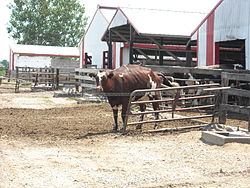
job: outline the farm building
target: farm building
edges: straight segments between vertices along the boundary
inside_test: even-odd
[[[184,63],[182,57],[186,58],[186,52],[190,52],[191,56],[195,57],[195,47],[186,50],[186,46],[190,40],[190,34],[193,30],[202,20],[207,15],[203,13],[180,11],[145,9],[127,8],[98,6],[94,16],[91,21],[82,40],[79,45],[81,54],[80,57],[81,66],[89,64],[95,65],[99,68],[117,68],[124,64],[139,62],[142,63],[151,63],[156,61],[162,64],[170,57],[170,61],[178,61],[180,65]],[[164,18],[164,23],[156,20]]]
[[[193,30],[202,20],[206,15],[202,13],[182,11],[161,10],[151,9],[125,8],[117,8],[117,10],[102,38],[103,41],[107,41],[109,48],[109,64],[113,64],[112,60],[115,55],[120,61],[120,65],[130,63],[134,63],[138,62],[143,63],[156,63],[164,64],[171,61],[183,65],[187,57],[189,58],[189,64],[192,64],[192,57],[195,57],[195,47],[191,48],[190,34]],[[122,43],[119,52],[113,50],[113,42],[118,42]]]
[[[79,46],[80,50],[80,67],[82,67],[85,65],[90,65],[90,64],[98,67],[99,68],[105,68],[105,64],[107,55],[108,47],[106,42],[101,41],[101,36],[102,38],[103,34],[112,18],[117,8],[113,7],[98,6],[96,11],[91,21],[88,26],[86,31],[85,34],[80,42]],[[115,63],[112,66],[113,68],[117,67]],[[116,43],[115,45],[114,43],[113,48],[116,48]],[[112,58],[114,58],[113,62],[115,62],[115,57]]]
[[[59,64],[58,63],[54,58],[54,57],[61,58],[79,58],[79,49],[76,47],[66,47],[48,46],[28,45],[24,45],[14,44],[10,46],[10,70],[14,70],[16,66],[23,67],[43,67],[48,66],[46,67],[52,66],[52,62],[55,62],[55,64]],[[79,63],[76,64],[79,65]],[[65,65],[65,60],[64,63]]]
[[[250,70],[250,7],[250,0],[220,0],[218,4],[215,7],[198,26],[192,34],[192,40],[197,40],[197,52],[198,66],[202,67],[205,66],[217,67],[226,68],[235,68],[238,66],[246,70]]]

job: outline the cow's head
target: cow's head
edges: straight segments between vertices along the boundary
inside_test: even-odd
[[[96,79],[97,91],[100,92],[110,92],[111,87],[112,89],[112,84],[111,79],[114,75],[113,71],[109,72],[108,72],[101,70],[97,73],[90,73],[89,75],[90,77],[94,77]]]

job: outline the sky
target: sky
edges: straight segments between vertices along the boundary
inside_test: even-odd
[[[79,0],[81,4],[85,4],[85,15],[89,17],[90,22],[96,10],[98,5],[107,6],[118,7],[146,8],[153,9],[173,10],[180,11],[186,11],[197,12],[208,13],[220,0],[152,0],[97,0]],[[9,45],[16,42],[10,39],[6,29],[8,21],[10,17],[10,11],[6,6],[13,0],[0,0],[0,61],[5,60],[3,59],[9,60]]]

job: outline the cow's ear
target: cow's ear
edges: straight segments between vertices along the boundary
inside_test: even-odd
[[[91,77],[95,77],[94,78],[98,75],[95,73],[89,73],[90,78]]]
[[[112,78],[114,75],[113,71],[112,71],[108,74],[108,78]]]

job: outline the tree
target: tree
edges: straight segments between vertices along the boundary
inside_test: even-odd
[[[9,64],[10,63],[6,60],[2,60],[1,62],[0,60],[0,65],[5,66],[3,67],[7,67]]]
[[[18,44],[46,45],[57,46],[76,46],[80,40],[84,33],[84,30],[87,23],[87,17],[84,16],[85,11],[85,7],[80,4],[78,0],[14,0],[11,4],[7,5],[12,12],[8,25],[7,29],[13,39],[17,41]]]

